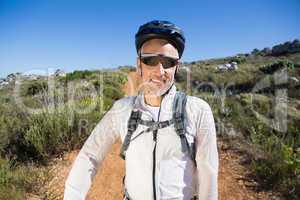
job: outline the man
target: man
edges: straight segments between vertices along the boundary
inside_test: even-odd
[[[138,54],[137,63],[137,73],[141,76],[142,82],[140,93],[135,97],[126,97],[115,102],[113,106],[105,115],[93,131],[85,143],[75,161],[65,185],[65,200],[80,200],[85,198],[94,177],[110,146],[120,137],[123,143],[121,154],[125,161],[126,175],[124,179],[125,199],[140,200],[188,200],[192,199],[209,200],[216,200],[218,196],[217,187],[218,165],[218,155],[216,141],[216,133],[213,115],[210,106],[203,100],[199,98],[185,95],[177,91],[174,82],[174,77],[178,69],[179,61],[184,50],[185,40],[182,30],[170,22],[154,20],[141,26],[136,35],[136,46]]]

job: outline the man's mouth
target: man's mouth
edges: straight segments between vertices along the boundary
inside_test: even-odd
[[[156,79],[151,78],[150,81],[151,82],[158,84],[163,84],[167,81],[166,80]]]
[[[162,83],[162,81],[157,79],[150,79],[151,82],[158,83]]]

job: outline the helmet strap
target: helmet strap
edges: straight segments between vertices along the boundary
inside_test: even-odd
[[[178,65],[176,65],[176,67],[174,77],[175,78],[177,74],[178,69]]]
[[[140,75],[142,78],[142,67],[140,57],[141,59],[141,50],[139,50],[139,56],[138,54],[139,58],[138,57],[139,61],[139,66],[138,66],[140,71]]]

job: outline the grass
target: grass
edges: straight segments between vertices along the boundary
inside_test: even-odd
[[[0,200],[7,200],[11,199],[16,200],[21,200],[25,199],[25,195],[29,192],[33,194],[39,194],[38,185],[45,181],[49,177],[46,170],[37,168],[34,164],[25,164],[27,165],[3,158],[0,158]]]
[[[39,193],[40,183],[47,180],[40,177],[47,177],[47,173],[36,169],[32,164],[43,166],[52,158],[70,150],[80,148],[96,124],[101,118],[105,111],[109,109],[115,100],[123,97],[122,86],[126,80],[125,74],[133,70],[126,66],[120,67],[120,71],[107,70],[99,71],[77,71],[70,73],[65,77],[56,77],[55,82],[53,96],[49,96],[45,88],[47,87],[43,81],[25,81],[21,89],[21,97],[25,105],[33,109],[40,109],[38,113],[31,113],[19,107],[13,99],[13,83],[0,90],[0,176],[0,199],[24,199],[25,193]],[[298,194],[300,170],[299,130],[300,118],[299,83],[288,84],[288,130],[284,133],[274,130],[267,124],[263,123],[254,111],[270,118],[275,114],[272,110],[274,106],[273,92],[270,88],[254,95],[251,90],[255,84],[266,76],[259,68],[269,65],[283,59],[287,59],[293,63],[300,64],[300,53],[282,57],[249,56],[240,62],[238,70],[234,71],[220,72],[214,68],[219,64],[223,64],[230,61],[232,57],[195,62],[184,64],[191,69],[192,88],[189,94],[203,98],[211,105],[216,121],[225,126],[231,125],[237,132],[241,133],[240,137],[241,142],[247,143],[251,160],[249,167],[253,172],[255,178],[261,182],[263,188],[279,191],[289,199],[296,199]],[[182,90],[186,89],[186,74],[180,72],[176,85]],[[300,79],[299,68],[288,69],[288,75]],[[198,83],[208,82],[215,86],[214,90],[207,88],[197,89]],[[226,130],[217,127],[220,137],[226,137]],[[94,107],[89,112],[82,112],[88,107]],[[229,83],[234,83],[235,88],[228,88]],[[217,96],[226,91],[225,96]],[[78,85],[74,90],[69,87]],[[227,91],[232,90],[232,95]],[[100,95],[103,90],[104,96]]]
[[[191,78],[194,82],[192,95],[198,96],[205,100],[209,103],[213,110],[217,128],[218,136],[227,138],[238,137],[239,146],[236,142],[233,146],[238,146],[249,156],[248,167],[252,172],[253,178],[257,180],[260,184],[260,189],[278,191],[284,199],[299,199],[300,178],[300,138],[299,134],[300,130],[300,106],[299,101],[300,87],[299,83],[291,83],[287,78],[287,84],[279,87],[272,85],[276,78],[270,70],[277,68],[278,63],[283,60],[283,63],[293,63],[295,67],[286,67],[288,77],[295,77],[300,80],[299,66],[300,60],[300,53],[280,57],[262,56],[249,56],[244,63],[240,64],[238,70],[232,71],[218,72],[215,68],[218,64],[222,64],[226,63],[228,59],[216,59],[205,61],[189,63],[185,63],[185,66],[189,67],[193,73]],[[272,128],[271,123],[265,123],[260,116],[270,119],[274,118],[275,98],[275,92],[280,90],[286,90],[288,95],[287,100],[287,130],[283,132]],[[262,90],[257,93],[252,92],[255,85],[262,80],[266,81],[270,80],[271,85]],[[227,86],[230,82],[234,82],[235,92],[231,95],[224,92],[225,96],[219,96],[213,93],[217,91],[225,91]],[[204,88],[196,91],[197,85],[207,82],[213,85],[214,89]],[[185,76],[181,76],[178,84],[180,89],[185,89],[186,81]],[[229,129],[232,125],[235,131],[240,134],[233,136],[228,134]],[[261,69],[268,68],[265,73]],[[222,97],[225,101],[221,103]]]

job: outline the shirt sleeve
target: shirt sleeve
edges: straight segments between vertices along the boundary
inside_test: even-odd
[[[120,132],[120,121],[118,115],[119,111],[120,112],[115,103],[112,108],[108,111],[96,126],[84,144],[74,162],[70,171],[67,179],[65,183],[64,200],[84,200],[91,185],[93,179],[96,174],[98,168],[108,151],[112,144],[116,141],[119,136]]]
[[[198,195],[200,200],[218,200],[218,168],[219,162],[217,146],[216,137],[216,132],[214,118],[210,106],[206,103],[204,108],[201,111],[198,116],[197,123],[197,131],[196,142],[197,146],[196,155],[197,170],[198,180]]]

